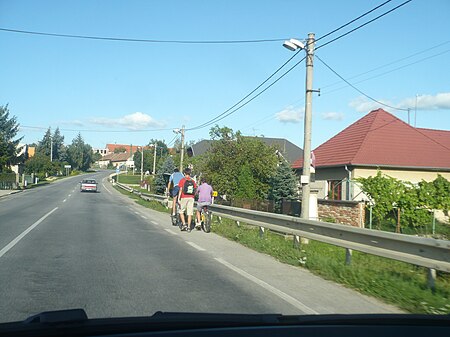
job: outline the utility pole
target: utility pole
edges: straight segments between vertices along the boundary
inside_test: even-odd
[[[306,61],[306,83],[305,106],[304,129],[304,141],[303,170],[301,178],[302,190],[301,218],[309,220],[310,190],[310,178],[311,156],[311,141],[312,119],[312,95],[314,91],[312,87],[313,81],[313,63],[315,43],[315,33],[309,33],[308,36],[306,54],[307,52]]]
[[[154,147],[154,151],[153,166],[153,170],[152,174],[155,175],[156,171],[156,161],[157,149],[157,145],[155,142]]]
[[[184,146],[185,140],[185,127],[183,124],[181,131],[181,148],[180,165],[180,172],[183,172],[183,164],[184,154],[184,150],[185,144]]]
[[[51,145],[50,150],[50,160],[52,163],[53,155],[53,143],[52,136],[50,136]]]
[[[141,147],[141,170],[140,168],[141,173],[141,177],[140,179],[142,184],[143,180],[143,170],[144,154],[144,147]]]

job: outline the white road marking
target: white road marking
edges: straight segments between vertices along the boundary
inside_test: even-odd
[[[242,276],[255,283],[274,294],[305,313],[306,314],[318,314],[318,312],[307,306],[291,296],[287,294],[265,282],[237,267],[220,258],[214,258],[218,262]]]
[[[49,216],[59,208],[57,207],[56,207],[43,216],[14,239],[7,245],[2,249],[0,251],[0,258],[16,245],[20,240],[24,237],[32,230],[36,227]]]
[[[142,215],[141,214],[141,218],[146,219],[148,218],[146,217]]]
[[[155,225],[159,225],[159,223],[157,223],[157,222],[152,220],[151,223]]]
[[[66,199],[64,199],[63,202],[66,202]]]
[[[141,214],[137,211],[134,211],[135,214],[139,215]]]
[[[177,233],[176,233],[170,229],[165,228],[164,230],[173,235],[177,235]]]
[[[72,195],[70,194],[67,196],[70,197]]]
[[[207,250],[203,248],[192,242],[188,241],[185,242],[194,248],[200,251],[204,251]]]
[[[112,192],[102,183],[103,188],[110,194],[112,194]]]

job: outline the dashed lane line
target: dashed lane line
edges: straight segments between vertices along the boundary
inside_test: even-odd
[[[20,240],[24,237],[32,230],[36,227],[49,216],[59,208],[55,206],[55,208],[47,213],[39,219],[14,239],[2,249],[0,251],[0,258],[16,245]]]
[[[295,307],[299,309],[306,314],[318,314],[318,312],[307,306],[293,297],[285,293],[269,284],[250,274],[243,270],[220,258],[215,258],[215,260],[230,269],[234,271],[240,275],[257,284],[290,304]]]
[[[194,248],[200,251],[204,251],[207,250],[203,248],[192,242],[188,241],[185,242]]]
[[[63,202],[66,202],[67,199],[64,199]]]
[[[165,228],[164,230],[169,233],[173,235],[177,235],[177,233],[176,233],[170,229]]]

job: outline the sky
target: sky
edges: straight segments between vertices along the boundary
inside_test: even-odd
[[[0,0],[0,29],[83,36],[151,40],[156,42],[87,39],[29,34],[0,30],[0,105],[8,105],[11,115],[17,117],[23,144],[40,141],[47,129],[59,127],[67,145],[80,132],[85,141],[95,148],[104,148],[107,143],[146,145],[152,139],[162,139],[170,146],[178,135],[172,131],[185,125],[187,142],[209,139],[210,126],[195,128],[228,110],[269,77],[290,58],[296,56],[265,85],[270,83],[301,60],[305,54],[304,49],[296,53],[282,47],[283,40],[293,38],[303,41],[313,32],[317,40],[314,61],[313,88],[321,93],[314,92],[312,104],[312,149],[318,146],[374,109],[382,108],[414,126],[450,131],[450,0],[414,0],[337,40],[332,40],[402,4],[406,0],[393,0],[346,27],[322,39],[325,35],[381,4],[386,0],[327,0],[305,1],[295,0],[139,1],[111,1],[89,0],[67,1]],[[304,60],[261,95],[217,124],[241,131],[244,135],[284,138],[303,148],[303,124],[305,97],[305,64]],[[214,41],[271,40],[275,41],[236,43],[204,43]],[[324,65],[326,64],[356,88],[350,86]],[[178,43],[192,41],[201,43]]]

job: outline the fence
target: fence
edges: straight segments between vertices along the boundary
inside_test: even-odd
[[[401,261],[428,268],[428,284],[433,289],[436,276],[436,270],[450,272],[450,241],[404,235],[342,225],[302,219],[297,217],[238,208],[221,205],[211,205],[210,208],[213,214],[259,227],[261,232],[267,229],[294,236],[294,242],[299,242],[301,237],[310,239],[346,248],[346,263],[349,264],[351,260],[352,250]],[[116,184],[120,187],[148,199],[163,201],[163,196],[141,193],[123,185]]]
[[[17,187],[16,179],[16,175],[13,171],[13,173],[1,173],[0,176],[0,188],[1,190],[5,190],[16,189]]]

